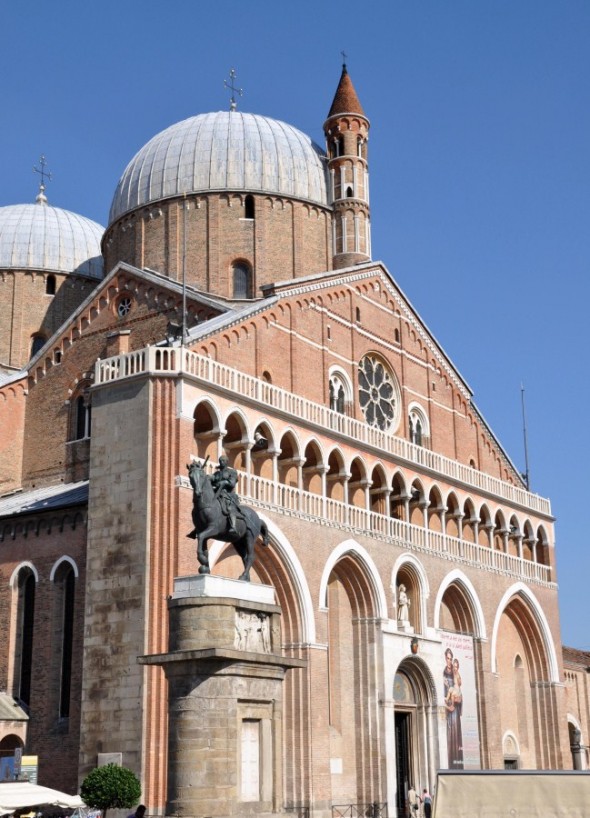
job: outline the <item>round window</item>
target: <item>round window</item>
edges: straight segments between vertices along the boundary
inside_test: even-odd
[[[390,429],[394,424],[398,415],[398,392],[393,374],[387,369],[381,360],[372,356],[364,356],[359,365],[359,400],[366,422],[385,431]]]
[[[131,310],[132,302],[131,297],[127,296],[122,296],[119,300],[117,306],[117,315],[120,317],[124,317],[128,315]]]

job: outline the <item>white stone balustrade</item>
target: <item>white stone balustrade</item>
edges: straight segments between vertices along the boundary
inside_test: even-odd
[[[543,565],[471,542],[328,498],[250,474],[238,472],[238,493],[245,504],[281,513],[286,512],[321,525],[343,529],[354,534],[377,536],[382,540],[418,552],[433,554],[458,564],[469,565],[548,587],[557,587],[551,580],[551,567]],[[178,483],[190,489],[189,479],[183,476],[178,479]]]
[[[547,516],[552,515],[549,500],[451,459],[360,421],[337,412],[223,364],[180,347],[149,347],[142,350],[98,360],[95,367],[95,384],[99,385],[140,375],[174,376],[183,375],[209,390],[236,396],[261,407],[265,414],[271,410],[315,428],[319,432],[328,430],[348,440],[359,449],[372,450],[380,457],[384,454],[393,456],[397,462],[446,479],[454,483],[526,509]]]

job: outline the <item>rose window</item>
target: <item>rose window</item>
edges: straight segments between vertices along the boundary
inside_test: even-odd
[[[393,376],[379,359],[367,355],[359,364],[359,401],[366,421],[370,426],[375,426],[385,431],[391,427],[395,419],[397,412],[396,391]]]

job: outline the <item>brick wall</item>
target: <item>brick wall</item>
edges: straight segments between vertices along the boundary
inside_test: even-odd
[[[18,669],[10,661],[15,652],[16,593],[8,583],[18,567],[26,562],[34,567],[38,575],[35,593],[32,677],[29,716],[25,753],[39,756],[39,784],[75,794],[78,789],[77,769],[80,734],[80,722],[84,596],[86,577],[85,547],[86,543],[85,509],[74,508],[20,519],[12,534],[10,522],[0,521],[2,560],[0,567],[0,619],[3,638],[0,654],[0,687],[17,696]],[[78,574],[75,584],[75,612],[73,634],[70,711],[68,719],[59,718],[59,700],[61,664],[62,614],[55,583],[51,578],[51,571],[65,555],[75,563]]]
[[[24,443],[24,435],[26,404],[26,381],[22,380],[0,388],[0,495],[20,487],[22,482],[22,462]]]
[[[96,286],[96,280],[83,278],[72,274],[54,273],[44,271],[12,270],[0,273],[0,364],[18,368],[24,366],[30,358],[32,337],[37,334],[47,340],[55,333]],[[46,292],[47,278],[50,274],[55,278],[55,293],[51,295]]]
[[[331,210],[292,200],[260,195],[254,195],[255,219],[245,219],[245,195],[225,193],[187,197],[185,214],[182,200],[166,201],[124,217],[108,229],[103,244],[106,262],[105,269],[110,270],[119,260],[141,267],[147,267],[179,281],[182,276],[183,232],[186,224],[186,277],[189,284],[202,290],[229,298],[233,297],[232,264],[237,260],[247,261],[254,271],[254,293],[260,296],[260,287],[276,280],[304,276],[331,268]]]

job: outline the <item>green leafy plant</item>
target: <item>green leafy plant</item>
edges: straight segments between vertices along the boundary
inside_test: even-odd
[[[111,808],[118,809],[122,808],[129,809],[139,801],[141,794],[141,788],[139,780],[131,770],[112,763],[96,768],[88,774],[82,783],[80,791],[81,798],[88,807],[102,810],[104,818],[106,818],[107,810]]]

